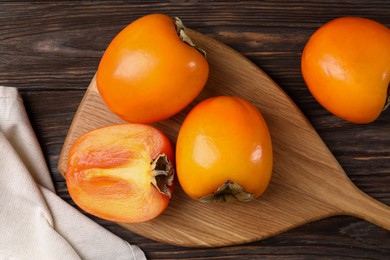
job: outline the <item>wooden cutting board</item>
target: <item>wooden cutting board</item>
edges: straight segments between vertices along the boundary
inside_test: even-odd
[[[339,164],[310,124],[290,98],[261,70],[248,60],[232,49],[200,33],[189,31],[191,37],[197,45],[207,51],[207,57],[210,67],[210,76],[206,87],[192,104],[179,114],[167,120],[154,124],[167,135],[174,145],[182,121],[193,106],[207,97],[221,95],[233,95],[242,97],[254,104],[262,113],[269,127],[274,149],[274,170],[270,186],[261,197],[251,202],[224,205],[206,204],[192,200],[183,192],[178,183],[171,201],[165,212],[154,220],[145,223],[135,224],[120,223],[121,226],[148,238],[165,243],[190,247],[224,246],[260,240],[312,221],[335,215],[349,215],[361,218],[390,230],[390,207],[379,202],[365,194],[353,185]],[[75,139],[87,131],[100,127],[124,122],[109,111],[104,104],[97,89],[94,77],[77,111],[60,155],[59,170],[64,175],[66,171],[67,157],[69,149]],[[223,115],[228,119],[228,115]]]

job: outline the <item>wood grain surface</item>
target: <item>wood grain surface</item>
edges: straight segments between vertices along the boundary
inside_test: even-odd
[[[163,243],[189,247],[209,247],[234,245],[266,238],[312,221],[335,215],[347,214],[360,217],[383,227],[390,231],[390,207],[373,200],[360,191],[352,184],[339,164],[302,113],[288,96],[261,69],[232,49],[209,37],[187,29],[188,34],[197,46],[206,51],[210,72],[206,86],[196,99],[185,109],[173,117],[153,124],[170,138],[171,143],[175,146],[179,130],[190,109],[206,98],[224,95],[241,97],[257,107],[264,117],[271,135],[274,161],[271,182],[265,193],[260,198],[248,203],[238,203],[223,205],[212,203],[200,203],[189,198],[183,191],[178,182],[168,208],[157,218],[147,222],[134,224],[118,223],[124,227],[139,234]],[[89,131],[109,125],[126,123],[111,112],[102,100],[97,88],[96,76],[91,82],[75,115],[60,155],[58,166],[61,174],[65,176],[70,148],[76,139]]]
[[[385,112],[371,125],[353,125],[331,115],[314,100],[305,86],[300,73],[300,57],[303,46],[317,27],[333,18],[349,15],[372,18],[390,27],[390,1],[288,1],[217,1],[207,2],[197,1],[145,2],[141,1],[113,2],[98,1],[68,2],[0,2],[0,84],[18,87],[24,100],[27,110],[51,171],[57,192],[60,196],[72,205],[63,178],[57,169],[58,158],[72,119],[89,83],[95,72],[102,53],[113,36],[127,24],[142,15],[155,12],[181,17],[187,26],[216,39],[238,51],[264,70],[292,99],[303,112],[355,185],[366,193],[385,204],[390,205],[390,112]],[[149,259],[245,259],[278,258],[341,259],[345,258],[378,259],[387,259],[390,254],[390,235],[388,231],[354,217],[341,216],[333,217],[302,226],[268,239],[240,245],[218,248],[185,248],[158,243],[126,230],[116,224],[100,220],[86,214],[101,225],[128,241],[141,247]]]

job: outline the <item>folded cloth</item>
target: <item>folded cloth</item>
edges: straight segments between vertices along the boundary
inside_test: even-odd
[[[16,88],[6,87],[0,87],[0,259],[120,259],[146,259],[141,249],[124,241],[85,216],[57,196],[43,155],[38,142],[29,121],[22,101]]]

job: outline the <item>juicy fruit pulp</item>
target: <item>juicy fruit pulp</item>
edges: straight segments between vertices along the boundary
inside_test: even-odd
[[[171,162],[173,154],[171,146],[165,136],[156,129],[150,126],[133,124],[127,124],[102,128],[89,132],[78,139],[72,146],[69,154],[66,180],[70,195],[77,205],[84,210],[98,217],[118,222],[137,222],[146,221],[156,217],[167,207],[173,189],[173,167]]]
[[[208,99],[198,104],[187,116],[179,132],[176,149],[176,162],[178,179],[184,191],[192,198],[204,201],[215,201],[219,202],[240,200],[247,201],[259,196],[264,192],[270,181],[272,170],[272,145],[267,126],[261,114],[252,104],[238,97],[221,96]]]

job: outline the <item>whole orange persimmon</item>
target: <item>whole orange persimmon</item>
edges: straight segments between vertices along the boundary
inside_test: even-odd
[[[191,198],[206,202],[213,201],[218,202],[249,201],[259,196],[264,192],[270,181],[272,172],[273,159],[271,138],[265,121],[255,106],[242,98],[229,96],[220,96],[207,99],[196,105],[189,113],[179,131],[176,148],[176,167],[178,179],[183,189]]]
[[[105,127],[90,131],[77,139],[71,147],[68,157],[66,176],[66,183],[71,197],[78,206],[87,212],[98,217],[112,221],[129,223],[147,221],[156,217],[162,213],[167,206],[173,191],[173,178],[174,174],[173,161],[173,149],[166,136],[154,127],[140,124],[124,124]]]
[[[209,67],[202,50],[196,47],[186,32],[184,26],[178,18],[173,19],[164,14],[151,14],[140,18],[123,29],[112,41],[107,48],[100,62],[97,72],[97,87],[102,98],[109,109],[123,119],[129,122],[138,123],[150,123],[160,121],[172,116],[184,108],[198,95],[205,85],[208,78]]]
[[[390,75],[390,29],[379,23],[369,19],[354,17],[343,17],[331,21],[321,27],[311,36],[302,53],[301,68],[304,79],[310,91],[317,101],[330,112],[339,117],[354,123],[369,123],[375,120],[384,109],[388,102]]]

